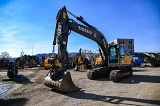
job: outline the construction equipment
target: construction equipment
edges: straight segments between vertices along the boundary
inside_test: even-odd
[[[61,65],[60,64],[58,60],[58,56],[55,52],[54,54],[54,50],[53,50],[52,49],[52,53],[48,53],[48,54],[47,58],[44,57],[43,65],[44,69],[47,69],[45,70],[53,68],[52,67],[52,65],[49,60],[51,60],[53,58],[57,59],[54,61],[56,61],[55,64],[57,66]],[[53,48],[54,49],[54,46]]]
[[[73,31],[96,42],[98,45],[100,54],[102,58],[103,65],[102,66],[98,68],[94,68],[87,71],[87,77],[90,79],[95,79],[101,77],[105,77],[109,76],[110,80],[117,82],[123,79],[132,75],[133,74],[131,64],[132,60],[131,56],[127,55],[126,53],[126,49],[124,45],[108,45],[108,43],[105,36],[96,28],[85,21],[84,20],[82,16],[78,17],[66,9],[65,5],[62,9],[60,9],[57,15],[56,20],[57,20],[56,24],[55,33],[54,37],[53,44],[54,45],[58,44],[58,54],[59,60],[62,66],[58,68],[54,66],[54,64],[55,60],[53,58],[52,65],[52,69],[47,75],[45,79],[44,84],[49,87],[63,92],[70,92],[78,90],[80,90],[80,88],[76,86],[73,82],[69,71],[66,70],[65,66],[65,62],[67,58],[66,51],[67,51],[68,37],[68,36],[72,30]],[[68,13],[74,17],[84,25],[82,25],[69,18],[67,13]],[[103,53],[104,57],[102,55]]]
[[[17,76],[18,72],[18,67],[15,62],[9,62],[8,67],[7,76],[11,79],[15,78]]]
[[[74,61],[76,65],[74,69],[75,71],[79,71],[82,70],[80,71],[85,70],[90,66],[91,61],[90,63],[90,55],[86,53],[82,53],[82,49],[80,47],[79,52],[80,53],[77,53],[74,59],[76,61]]]
[[[0,70],[1,68],[4,69],[8,68],[9,60],[10,59],[0,58]]]
[[[101,67],[103,64],[102,57],[99,55],[95,55],[94,57],[95,67]],[[103,56],[103,58],[104,58],[104,57]]]
[[[91,69],[95,67],[94,60],[94,58],[90,55],[91,54],[86,52],[82,53],[82,49],[80,47],[79,52],[79,54],[78,52],[74,58],[74,64],[76,64],[75,68],[73,69],[76,71],[83,71],[87,69]]]
[[[141,67],[149,66],[150,67],[159,67],[160,65],[160,53],[152,52],[150,53],[142,53],[144,58],[144,63],[141,64]]]
[[[52,67],[50,63],[48,63],[48,59],[47,57],[44,61],[43,65],[45,70],[50,69],[52,68],[50,67]]]
[[[39,60],[39,58],[38,57],[33,55],[34,56],[27,55],[23,55],[25,56],[21,55],[23,56],[19,57],[14,61],[12,61],[8,62],[7,67],[8,67],[7,76],[11,79],[13,79],[17,77],[18,72],[18,68],[25,68],[23,67],[27,68],[30,67],[28,68],[37,67]]]
[[[52,58],[56,58],[55,63],[55,65],[60,67],[60,63],[58,59],[58,55],[56,54],[54,54],[54,57],[52,56],[47,57],[44,61],[44,65],[43,63],[44,69],[46,69],[47,70],[52,68],[52,64],[48,61],[51,60]],[[65,63],[65,67],[68,69],[73,68],[73,61],[72,57],[68,57],[68,58]]]
[[[32,56],[30,55],[25,55],[27,54],[23,55],[17,58],[14,62],[17,64],[18,68],[30,68],[37,67],[37,66],[39,63],[39,58],[37,56],[33,55]]]

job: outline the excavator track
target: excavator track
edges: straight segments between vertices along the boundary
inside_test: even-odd
[[[101,68],[97,68],[93,69],[87,71],[87,77],[92,80],[99,78],[105,77],[109,77],[110,80],[114,82],[118,82],[124,79],[133,75],[133,72],[131,67],[126,67],[112,70],[108,68],[102,67]]]
[[[99,67],[101,68],[96,68],[88,70],[87,71],[87,77],[92,80],[103,77],[105,77],[109,76],[109,73],[111,72],[107,71],[107,68],[105,67]]]
[[[109,79],[114,82],[118,82],[124,79],[133,75],[133,72],[131,68],[127,68],[125,69],[117,70],[113,70],[110,72]]]

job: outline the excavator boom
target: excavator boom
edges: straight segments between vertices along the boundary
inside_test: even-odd
[[[55,65],[55,61],[54,57],[53,60],[50,60],[52,64],[52,68],[48,74],[47,75],[45,79],[44,83],[46,86],[59,91],[66,92],[70,92],[78,90],[80,90],[80,88],[76,86],[73,82],[69,71],[66,70],[65,65],[66,62],[68,58],[66,54],[67,54],[67,47],[68,37],[70,29],[69,24],[68,26],[69,19],[67,13],[67,11],[65,7],[61,8],[63,9],[60,9],[57,15],[56,20],[57,20],[56,25],[54,37],[53,44],[53,46],[57,44],[58,44],[58,58],[61,63],[61,67],[56,67]]]

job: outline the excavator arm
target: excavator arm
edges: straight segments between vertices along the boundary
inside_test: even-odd
[[[73,31],[92,40],[96,42],[102,50],[104,55],[107,58],[103,59],[102,59],[104,63],[107,63],[104,65],[107,65],[108,49],[108,43],[104,35],[93,26],[92,26],[85,21],[84,21],[83,17],[80,16],[80,17],[75,16],[75,15],[67,10],[66,7],[62,7],[64,8],[60,9],[57,15],[57,20],[55,32],[53,45],[56,45],[56,40],[58,44],[58,52],[61,62],[63,68],[66,60],[64,60],[66,55],[65,53],[67,49],[67,47],[68,37],[71,31]],[[83,25],[78,23],[72,19],[71,20],[68,16],[68,13],[75,17],[78,20],[82,23],[85,25]]]

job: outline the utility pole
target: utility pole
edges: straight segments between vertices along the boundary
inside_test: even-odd
[[[32,48],[32,57],[33,55],[33,46]]]

